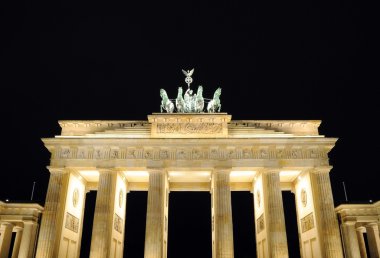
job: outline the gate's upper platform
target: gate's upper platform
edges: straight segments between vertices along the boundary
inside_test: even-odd
[[[316,120],[231,120],[231,116],[226,113],[154,113],[148,116],[148,120],[133,121],[111,120],[72,120],[58,121],[62,129],[61,134],[58,138],[123,138],[264,138],[268,137],[272,138],[313,137],[321,137],[318,132],[318,128],[321,122]]]

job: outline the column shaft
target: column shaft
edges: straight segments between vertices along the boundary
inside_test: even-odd
[[[10,223],[4,223],[0,225],[0,258],[8,258],[10,246],[11,242],[13,225]]]
[[[361,258],[360,253],[358,238],[357,237],[355,228],[355,224],[350,222],[351,223],[343,222],[341,225],[345,251],[346,257],[347,258]]]
[[[44,210],[42,216],[41,226],[39,236],[37,248],[36,257],[41,258],[50,258],[58,256],[58,246],[57,240],[60,236],[63,217],[62,213],[64,209],[65,204],[66,190],[69,176],[68,173],[51,173],[46,198]]]
[[[279,171],[266,171],[262,173],[263,181],[263,188],[265,211],[267,238],[269,254],[269,257],[274,258],[288,258],[288,250],[286,232],[285,224],[285,220],[280,182]]]
[[[370,256],[372,258],[380,258],[380,242],[379,231],[377,223],[370,223],[370,224],[366,226],[367,232],[367,236],[369,248]]]
[[[231,203],[230,180],[230,170],[216,170],[213,175],[213,199],[214,229],[214,246],[213,250],[215,253],[212,257],[219,258],[234,258],[233,235],[232,210]]]
[[[343,253],[338,223],[334,207],[332,192],[331,188],[329,175],[328,171],[324,170],[314,170],[310,175],[312,189],[315,208],[316,217],[317,221],[317,226],[319,234],[321,246],[322,256],[326,258],[332,258],[343,257]]]
[[[14,231],[16,231],[16,235],[13,247],[12,256],[10,257],[14,258],[17,258],[19,253],[20,245],[23,233],[23,229],[19,227]]]
[[[102,258],[109,257],[110,253],[113,224],[114,204],[115,193],[117,174],[111,171],[101,171],[99,178],[98,189],[97,193],[93,226],[91,243],[90,256],[92,258]]]
[[[367,254],[365,242],[363,234],[365,230],[365,228],[364,227],[360,227],[356,229],[356,232],[359,245],[360,257],[363,258],[367,258]]]
[[[164,226],[165,220],[164,216],[165,212],[165,173],[159,170],[157,171],[149,171],[149,179],[148,200],[147,207],[146,228],[145,241],[144,258],[166,258],[162,256],[166,253],[164,250]]]

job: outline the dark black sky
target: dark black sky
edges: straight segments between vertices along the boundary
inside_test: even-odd
[[[369,79],[376,74],[370,23],[363,7],[352,1],[312,1],[308,0],[282,1],[179,1],[172,3],[161,1],[88,2],[47,1],[10,1],[1,7],[1,82],[0,107],[2,144],[0,180],[0,199],[27,200],[30,196],[33,181],[37,181],[35,199],[43,203],[47,188],[49,155],[39,138],[56,136],[60,131],[57,121],[64,119],[145,119],[148,114],[159,111],[159,88],[165,88],[172,99],[180,85],[185,86],[181,69],[195,68],[194,85],[204,85],[206,97],[211,97],[216,87],[222,87],[222,110],[232,115],[234,119],[322,119],[320,134],[340,139],[329,157],[334,168],[331,173],[332,186],[336,203],[344,201],[342,181],[346,182],[350,201],[380,200],[378,156],[379,137],[375,123],[380,116],[378,101],[380,91],[376,82]],[[250,195],[233,195],[234,222],[239,230],[235,230],[236,239],[241,239],[238,257],[249,257],[250,240],[245,240],[245,230],[253,227],[241,223],[246,215],[242,212],[252,200]],[[203,199],[194,195],[172,194],[173,212],[183,216],[182,222],[171,220],[170,228],[180,228],[189,213],[180,204],[184,199],[191,203]],[[143,193],[135,193],[128,199],[130,206],[141,212],[128,215],[132,218],[144,213],[139,200],[146,201]],[[205,218],[209,218],[208,209],[195,209]],[[171,257],[177,257],[175,247],[169,245]],[[187,238],[177,230],[173,239]],[[208,242],[208,229],[199,228]],[[198,207],[207,207],[207,201]],[[140,257],[141,253],[127,256]],[[292,203],[291,196],[285,201]],[[177,242],[178,250],[183,247]]]

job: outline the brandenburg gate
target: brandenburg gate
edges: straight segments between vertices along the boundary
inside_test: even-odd
[[[169,193],[175,191],[206,191],[211,193],[212,258],[234,258],[231,191],[250,191],[253,195],[257,258],[280,258],[291,257],[288,251],[282,196],[281,191],[292,191],[295,195],[298,228],[301,254],[303,258],[321,257],[326,258],[342,258],[343,254],[337,218],[335,212],[329,175],[330,169],[328,155],[337,139],[324,137],[317,132],[321,121],[273,121],[251,120],[235,121],[226,113],[220,113],[221,106],[219,98],[222,89],[216,89],[213,99],[208,101],[207,113],[203,113],[205,102],[202,95],[203,89],[200,85],[195,95],[190,88],[192,71],[184,71],[188,88],[184,96],[180,86],[175,104],[168,97],[165,90],[161,89],[161,113],[150,114],[147,121],[60,121],[61,135],[42,140],[51,154],[50,178],[37,246],[36,258],[79,257],[84,215],[86,191],[97,190],[90,253],[91,258],[123,257],[127,193],[131,191],[148,191],[144,257],[149,258],[167,258]]]
[[[145,245],[145,258],[166,257],[167,244],[169,195],[173,191],[206,191],[211,193],[212,235],[212,257],[233,257],[233,230],[231,206],[231,191],[251,191],[254,196],[254,217],[256,228],[257,257],[289,257],[288,251],[281,191],[290,190],[295,194],[300,245],[302,257],[343,257],[339,230],[334,207],[329,175],[330,169],[327,153],[334,147],[336,139],[328,138],[318,134],[319,121],[261,121],[255,120],[231,121],[231,116],[225,113],[201,113],[197,114],[157,113],[148,116],[148,121],[60,121],[62,133],[54,138],[42,139],[51,154],[50,178],[38,243],[36,257],[79,257],[86,191],[97,190],[97,195],[92,234],[90,257],[122,257],[123,249],[127,193],[131,191],[148,191]]]

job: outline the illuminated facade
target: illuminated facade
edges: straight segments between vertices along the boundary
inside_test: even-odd
[[[43,207],[37,204],[31,203],[30,204],[24,203],[5,203],[0,201],[0,258],[8,258],[10,254],[12,258],[30,258],[35,257],[35,250],[38,232],[39,222],[40,217],[43,210]],[[16,235],[11,249],[12,234]]]
[[[335,211],[329,176],[330,168],[327,154],[334,146],[337,139],[324,137],[317,132],[321,121],[261,121],[257,120],[231,121],[231,116],[225,113],[195,114],[149,114],[148,121],[60,121],[61,135],[42,140],[51,153],[50,178],[38,241],[36,257],[79,257],[86,191],[96,190],[97,194],[92,235],[90,257],[123,257],[124,233],[127,193],[131,191],[148,191],[145,248],[145,258],[166,258],[168,224],[169,194],[173,191],[206,191],[211,193],[212,251],[214,258],[233,257],[233,232],[231,204],[231,191],[249,191],[253,193],[257,257],[290,257],[288,251],[281,191],[293,191],[295,197],[301,254],[303,258],[313,257],[342,258],[343,253],[338,223]]]

